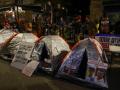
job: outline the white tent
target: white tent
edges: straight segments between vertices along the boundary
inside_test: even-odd
[[[48,35],[50,36],[45,36],[41,37],[40,41],[39,42],[36,46],[33,54],[32,55],[34,56],[36,52],[38,56],[38,60],[40,61],[42,69],[44,69],[46,71],[56,71],[59,67],[60,66],[62,61],[64,57],[70,50],[69,45],[65,42],[64,38],[63,40],[60,36],[52,35]]]
[[[0,53],[6,45],[14,38],[17,33],[16,33],[11,30],[6,30],[4,29],[0,31]]]

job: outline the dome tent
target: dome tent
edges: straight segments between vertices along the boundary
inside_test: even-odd
[[[32,58],[35,58],[34,60],[36,59],[35,57],[37,52],[37,58],[38,56],[37,60],[39,60],[40,64],[39,66],[44,70],[50,72],[54,72],[55,75],[56,69],[57,71],[60,66],[62,61],[65,56],[70,50],[69,46],[60,36],[52,35],[48,35],[50,36],[45,36],[41,37],[37,44],[36,45],[32,55]]]
[[[35,43],[39,38],[33,34],[31,33],[16,33],[16,35],[10,40],[9,41],[8,43],[7,41],[7,46],[6,47],[2,49],[1,53],[1,57],[7,60],[10,60],[10,62],[13,58],[15,54],[16,54],[21,42],[25,41],[26,42],[31,42]],[[5,34],[8,36],[4,36],[4,39],[7,38],[11,37],[10,36],[10,34],[8,33],[13,31],[8,30],[10,31],[9,32],[7,31],[3,31],[7,33]],[[1,36],[2,38],[2,35]]]
[[[86,39],[79,41],[68,54],[65,58],[61,66],[58,71],[57,76],[57,77],[68,78],[69,76],[70,80],[71,80],[71,79],[79,81],[79,80],[85,82],[98,86],[106,88],[108,87],[106,77],[106,72],[108,67],[107,60],[105,53],[104,53],[102,48],[98,41],[94,40],[96,39],[87,38]]]
[[[8,52],[4,50],[6,49],[6,48],[11,41],[17,34],[17,33],[12,31],[12,30],[7,29],[3,29],[1,30],[0,31],[0,58],[3,54],[4,53]]]

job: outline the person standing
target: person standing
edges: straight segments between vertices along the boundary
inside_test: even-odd
[[[85,21],[84,23],[83,21],[82,31],[85,39],[86,38],[90,37],[94,38],[95,34],[97,33],[97,29],[95,23],[91,21],[91,20],[89,16],[86,16]]]
[[[75,36],[74,35],[75,41],[77,41],[81,38],[80,37],[82,30],[81,31],[82,27],[81,15],[77,15],[74,19],[74,23],[73,24]],[[77,36],[77,37],[76,38],[76,36]]]
[[[100,21],[100,28],[99,29],[101,34],[109,34],[110,30],[108,29],[110,29],[109,26],[110,24],[108,16],[105,14],[104,14]]]

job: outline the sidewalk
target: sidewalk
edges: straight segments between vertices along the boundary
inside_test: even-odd
[[[41,73],[37,74],[39,75],[34,74],[32,77],[28,77],[22,74],[21,71],[18,70],[10,66],[10,63],[1,59],[0,60],[0,90],[92,90],[85,86],[77,85],[73,83],[69,82],[65,80],[56,79],[48,75]]]

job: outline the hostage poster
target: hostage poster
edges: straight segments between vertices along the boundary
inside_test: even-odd
[[[15,67],[21,70],[23,69],[30,59],[31,55],[32,52],[34,47],[35,43],[25,42],[21,42],[20,46],[16,54],[13,59],[12,64],[11,62],[11,66]]]

